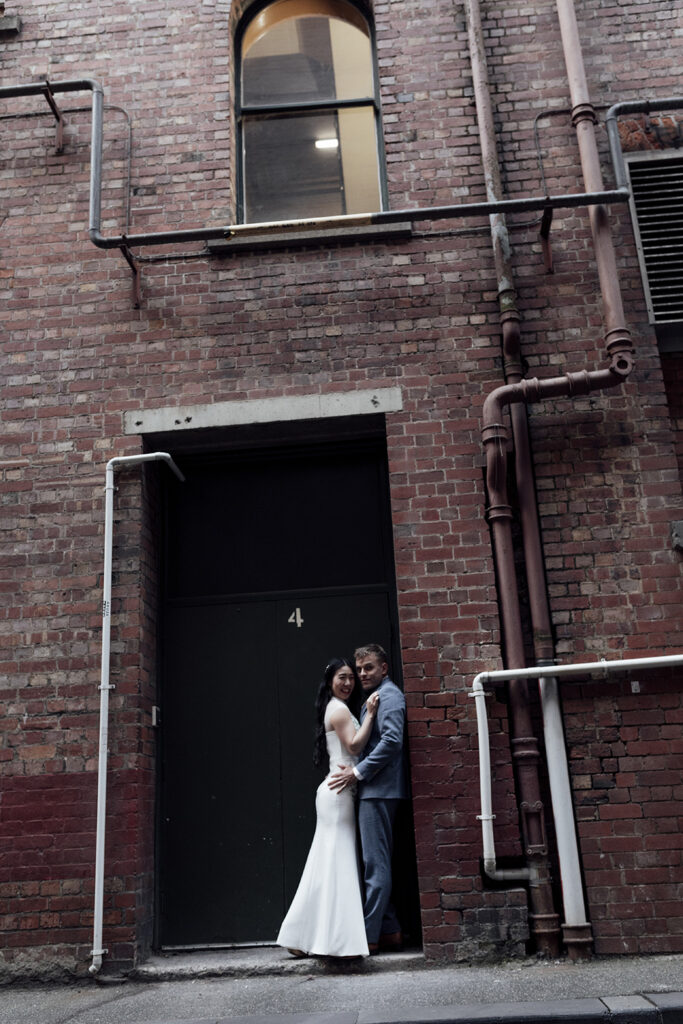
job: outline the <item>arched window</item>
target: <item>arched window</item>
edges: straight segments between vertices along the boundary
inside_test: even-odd
[[[240,149],[241,219],[249,223],[372,212],[382,209],[382,186],[379,155],[379,113],[373,48],[369,24],[359,10],[346,0],[276,0],[242,23],[237,40],[239,59],[238,117]]]

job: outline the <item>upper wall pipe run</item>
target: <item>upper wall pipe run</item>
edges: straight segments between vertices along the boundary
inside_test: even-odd
[[[484,869],[488,876],[500,881],[519,882],[520,878],[529,880],[528,894],[530,930],[539,952],[552,956],[559,954],[560,918],[556,913],[543,822],[545,817],[538,773],[540,754],[529,709],[526,683],[511,683],[510,688],[510,739],[519,808],[534,807],[534,819],[525,812],[521,817],[523,847],[527,856],[527,865],[524,869],[502,870],[484,860]],[[477,121],[487,197],[492,202],[500,200],[503,193],[479,0],[466,0],[469,47]],[[523,375],[520,347],[520,317],[513,274],[510,243],[505,214],[497,211],[489,216],[497,283],[505,377],[507,382],[520,380]],[[509,665],[524,664],[524,650],[516,579],[506,573],[514,558],[509,545],[509,536],[492,520],[493,545],[497,571],[506,658]],[[517,404],[513,424],[517,452],[517,436],[526,431],[526,408]],[[480,730],[483,721],[478,717]]]
[[[172,244],[194,241],[223,240],[237,235],[256,236],[276,230],[320,230],[342,226],[375,225],[402,221],[456,219],[500,213],[512,213],[539,210],[569,208],[625,202],[630,198],[628,189],[607,190],[594,193],[570,193],[558,196],[539,196],[463,204],[383,211],[324,218],[312,218],[252,224],[241,224],[149,233],[105,236],[101,233],[101,194],[102,182],[103,92],[101,84],[93,79],[86,78],[49,83],[49,90],[45,82],[0,87],[0,99],[63,92],[92,91],[92,103],[89,235],[93,244],[103,249]]]
[[[626,379],[633,368],[632,341],[624,317],[616,261],[605,204],[597,204],[588,210],[603,308],[606,349],[612,363],[607,370],[590,371],[584,370],[546,381],[522,380],[520,355],[508,351],[510,341],[518,343],[517,325],[504,323],[504,350],[507,383],[488,396],[483,407],[483,441],[486,449],[489,517],[497,569],[508,666],[515,672],[524,665],[512,540],[512,511],[507,494],[506,467],[507,428],[503,421],[504,407],[509,406],[515,442],[515,464],[524,535],[524,545],[536,660],[546,664],[553,658],[552,630],[545,581],[525,417],[521,410],[531,402],[554,397],[569,397],[616,386]],[[565,914],[564,937],[571,956],[581,956],[590,943],[590,931],[583,904],[577,843],[572,818],[567,821],[567,807],[571,808],[571,795],[567,765],[560,756],[547,757],[562,879]],[[573,112],[585,190],[598,193],[604,189],[595,134],[596,114],[590,102],[573,0],[556,0]],[[556,679],[547,675],[540,680],[544,728],[561,752],[563,731]],[[514,674],[510,686],[510,706],[517,688],[525,685],[524,677]],[[468,8],[476,7],[476,0],[467,0]],[[620,183],[627,190],[624,178]]]
[[[595,131],[597,116],[590,100],[584,67],[575,8],[572,0],[556,0],[558,16],[572,104],[572,120],[575,127],[584,183],[587,190],[602,191],[603,183]],[[605,339],[609,355],[631,352],[630,332],[625,324],[614,246],[611,237],[607,210],[601,203],[588,209],[603,308],[603,316],[606,330]]]
[[[484,177],[488,202],[497,203],[502,198],[503,191],[495,139],[495,131],[479,0],[466,0],[466,5],[471,69]],[[501,211],[490,214],[490,224],[501,311],[508,305],[515,306],[516,302],[512,277],[510,244],[504,215]]]

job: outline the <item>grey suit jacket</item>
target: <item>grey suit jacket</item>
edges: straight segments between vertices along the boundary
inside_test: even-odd
[[[378,687],[379,707],[369,740],[361,757],[356,766],[356,770],[360,778],[358,791],[359,799],[403,799],[409,797],[404,751],[405,700],[401,690],[387,677]],[[361,722],[365,716],[365,707],[361,711]]]

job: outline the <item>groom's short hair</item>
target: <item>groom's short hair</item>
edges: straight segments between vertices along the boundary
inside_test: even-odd
[[[375,643],[371,643],[357,648],[354,653],[354,659],[359,660],[364,658],[369,655],[375,655],[380,663],[385,662],[388,666],[388,658],[386,653],[382,646]]]

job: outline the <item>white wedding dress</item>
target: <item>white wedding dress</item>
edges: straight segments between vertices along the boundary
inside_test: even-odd
[[[326,778],[319,786],[316,795],[316,830],[298,888],[277,938],[278,945],[315,955],[343,957],[369,955],[364,924],[353,790],[350,786],[340,792],[331,791],[327,783],[329,774],[336,771],[339,764],[355,764],[357,760],[344,746],[335,731],[328,731],[330,714],[336,705],[344,703],[333,697],[327,705],[324,721],[330,769]]]

